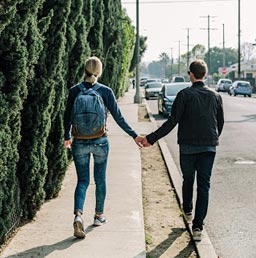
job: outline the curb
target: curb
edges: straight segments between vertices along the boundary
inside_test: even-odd
[[[182,199],[182,177],[179,170],[176,165],[164,139],[165,138],[163,138],[158,141],[163,158],[167,167],[168,172],[171,180],[175,189],[178,201],[180,207],[181,209]],[[196,250],[200,258],[218,258],[218,256],[211,242],[205,227],[204,226],[202,242],[201,240],[199,243],[195,243]],[[157,124],[148,105],[147,101],[145,101],[146,108],[151,122],[153,123],[153,128],[154,130],[158,128]],[[192,230],[191,225],[185,222],[191,236],[192,236]]]

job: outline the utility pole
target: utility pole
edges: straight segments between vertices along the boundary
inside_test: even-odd
[[[187,72],[189,68],[190,56],[189,50],[190,44],[190,29],[192,28],[186,28],[187,32]]]
[[[173,48],[171,48],[171,77],[173,74]],[[165,77],[166,77],[166,76],[165,75]]]
[[[178,75],[180,75],[180,40],[177,42],[179,43],[178,48]]]
[[[208,64],[210,70],[210,15],[208,15]]]
[[[187,28],[187,70],[188,72],[189,64],[190,57],[189,50],[189,28]]]
[[[189,42],[190,38],[190,37],[189,33],[191,28],[186,28],[187,32],[187,70],[188,72],[190,60],[190,56],[189,47],[192,46],[194,45],[190,45],[190,40]]]
[[[134,98],[134,103],[141,103],[140,85],[140,78],[139,74],[140,64],[140,47],[139,30],[139,0],[136,0],[136,92]]]
[[[240,20],[241,22],[240,9],[240,0],[238,0],[238,79],[242,78],[241,77],[241,50],[240,45],[241,45],[240,43],[241,35]]]
[[[227,67],[226,66],[226,58],[225,43],[225,26],[223,23],[223,68]]]
[[[180,53],[181,41],[179,40],[180,41],[176,41],[174,42],[178,42],[178,60],[177,58],[178,64],[178,75],[180,75],[180,64],[181,62]]]
[[[208,69],[208,73],[210,74],[211,63],[210,54],[210,31],[213,30],[218,30],[215,28],[211,28],[210,23],[210,19],[215,17],[217,16],[213,16],[207,15],[209,16],[201,16],[201,18],[207,18],[208,20],[208,24],[207,28],[200,28],[203,30],[207,30],[208,32],[208,53],[207,57]],[[208,79],[208,81],[208,86],[210,83]]]

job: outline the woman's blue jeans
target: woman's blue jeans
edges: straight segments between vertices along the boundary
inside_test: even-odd
[[[198,228],[202,230],[205,217],[206,217],[208,206],[209,198],[210,180],[212,172],[213,165],[215,157],[216,152],[202,152],[204,153],[188,154],[180,154],[180,164],[183,177],[182,196],[183,194],[183,209],[185,213],[191,212],[193,208],[193,188],[195,177],[195,173],[196,171],[197,183],[197,194],[196,203],[195,214],[192,227],[193,229]]]
[[[101,138],[86,140],[82,140],[74,139],[72,146],[72,153],[76,169],[77,175],[77,183],[74,196],[74,213],[78,212],[83,213],[84,204],[86,196],[86,192],[88,187],[90,183],[90,162],[91,156],[93,156],[94,162],[94,179],[96,187],[95,193],[96,199],[96,204],[95,211],[98,215],[104,212],[104,205],[106,194],[106,172],[107,164],[109,149],[109,143],[107,137],[99,137]]]

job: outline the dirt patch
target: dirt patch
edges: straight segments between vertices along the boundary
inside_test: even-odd
[[[170,181],[169,175],[158,144],[155,144],[148,148],[142,148],[141,151],[142,173],[143,195],[144,222],[145,224],[146,246],[147,258],[167,257],[170,258],[193,258],[198,257],[196,252],[195,247],[185,226],[179,205],[178,204],[175,191]],[[141,104],[138,109],[139,121],[146,121],[150,122],[145,105]]]

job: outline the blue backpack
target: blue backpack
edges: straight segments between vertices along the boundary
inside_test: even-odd
[[[88,89],[81,82],[78,86],[80,90],[80,92],[75,99],[74,104],[71,115],[72,131],[73,136],[78,139],[92,139],[100,137],[105,133],[106,115],[106,110],[103,99],[97,91],[101,86],[98,84],[94,85],[93,87]]]

